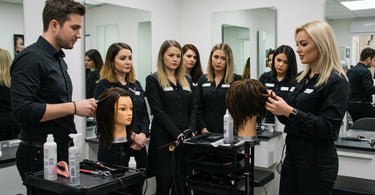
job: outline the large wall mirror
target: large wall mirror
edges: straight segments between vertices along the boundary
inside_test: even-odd
[[[133,63],[137,79],[142,85],[144,89],[145,86],[145,78],[152,72],[151,29],[151,11],[136,9],[123,6],[119,4],[109,4],[104,1],[94,0],[96,1],[89,0],[85,0],[85,4],[87,11],[85,18],[85,52],[91,49],[95,49],[99,51],[104,62],[107,49],[112,43],[119,42],[123,42],[129,44],[132,49]],[[87,125],[87,137],[95,137],[94,126],[90,124],[92,119],[89,118]]]
[[[12,59],[14,59],[15,55],[19,52],[24,48],[24,41],[23,37],[24,33],[24,23],[23,4],[23,0],[0,0],[0,23],[2,27],[0,31],[0,48],[5,49],[8,51]],[[21,141],[16,138],[21,128],[14,125],[14,123],[9,121],[10,102],[10,98],[10,91],[8,87],[1,85],[1,97],[2,101],[0,117],[0,150],[2,154],[0,157],[0,161],[14,159],[16,151],[18,147],[18,143]]]
[[[359,60],[360,54],[363,48],[370,47],[375,49],[375,9],[371,9],[351,10],[341,4],[345,0],[326,0],[326,20],[331,26],[334,30],[338,45],[340,61],[344,68],[345,69],[349,69],[357,64]],[[349,121],[349,126],[344,128],[349,128],[352,123],[351,119],[349,114],[348,123]],[[372,75],[374,75],[374,68],[371,68]]]
[[[217,12],[213,13],[213,44],[224,42],[228,44],[231,48],[233,53],[235,66],[235,73],[241,75],[242,75],[247,59],[250,58],[250,78],[258,78],[263,72],[268,71],[266,64],[266,53],[269,48],[274,49],[276,42],[275,33],[276,35],[276,12],[275,8],[259,8],[255,9],[240,10]]]

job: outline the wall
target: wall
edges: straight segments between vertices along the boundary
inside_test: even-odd
[[[180,44],[189,43],[195,44],[201,53],[203,69],[206,70],[206,63],[208,59],[209,53],[205,51],[210,51],[214,43],[212,25],[212,16],[213,12],[232,10],[236,10],[271,7],[275,7],[277,12],[276,33],[276,46],[284,44],[289,45],[293,47],[295,45],[294,36],[294,30],[299,26],[307,22],[314,20],[324,20],[324,8],[325,0],[317,0],[312,2],[308,0],[290,0],[286,1],[268,0],[256,1],[258,0],[203,0],[181,0],[181,18],[180,23],[182,24],[180,30],[181,37]],[[251,65],[251,70],[256,70],[256,60]],[[252,71],[252,76],[254,79],[256,72]],[[299,70],[302,70],[302,65],[299,63]]]
[[[22,4],[16,4],[10,3],[0,2],[0,23],[2,27],[0,31],[0,44],[1,42],[0,48],[2,48],[8,50],[12,57],[13,59],[14,57],[14,46],[13,35],[16,34],[24,34],[24,27],[23,8]]]

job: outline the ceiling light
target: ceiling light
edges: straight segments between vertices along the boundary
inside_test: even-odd
[[[375,0],[362,0],[358,1],[347,1],[339,2],[350,10],[352,11],[359,10],[371,9],[375,9]]]

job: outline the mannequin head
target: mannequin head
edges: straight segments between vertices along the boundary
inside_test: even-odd
[[[126,131],[127,141],[132,142],[130,137],[133,131],[134,123],[134,112],[132,108],[133,106],[131,93],[118,87],[106,89],[99,97],[98,100],[96,113],[97,127],[96,132],[99,138],[100,143],[105,147],[109,147],[113,141],[115,131],[121,130]]]
[[[260,122],[263,118],[266,112],[265,104],[269,95],[266,89],[260,81],[253,79],[243,79],[245,80],[240,80],[233,83],[228,90],[226,96],[226,105],[229,111],[232,116],[235,129],[239,136],[244,135],[256,136],[256,122]],[[249,125],[253,128],[248,129]]]

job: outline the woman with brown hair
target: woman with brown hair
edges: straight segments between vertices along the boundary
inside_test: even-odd
[[[201,75],[203,74],[201,64],[199,52],[197,48],[192,44],[187,44],[183,46],[182,51],[182,58],[183,64],[185,68],[185,73],[191,77],[193,84],[193,86],[197,86],[197,84]]]
[[[202,75],[199,80],[196,93],[197,113],[197,129],[199,133],[206,133],[210,132],[215,133],[223,133],[223,117],[226,111],[225,99],[226,93],[228,89],[234,81],[240,80],[242,79],[240,75],[234,74],[234,63],[232,51],[229,45],[223,43],[219,43],[214,46],[211,51],[207,68],[207,74]]]

